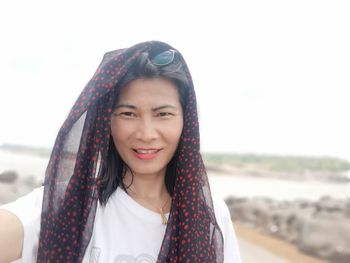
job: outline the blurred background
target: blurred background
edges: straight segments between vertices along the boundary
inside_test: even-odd
[[[347,115],[350,111],[350,48],[350,3],[346,1],[303,0],[287,1],[282,0],[214,1],[87,1],[21,1],[0,2],[0,27],[1,31],[0,56],[0,205],[12,201],[41,185],[50,153],[57,133],[75,100],[96,69],[105,52],[149,40],[159,40],[167,42],[182,52],[191,70],[197,94],[201,129],[201,144],[213,194],[225,199],[230,209],[241,248],[243,262],[307,262],[350,262],[350,123]]]

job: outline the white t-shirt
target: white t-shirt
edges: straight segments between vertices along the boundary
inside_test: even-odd
[[[93,233],[82,263],[127,263],[131,262],[144,263],[155,263],[158,255],[166,228],[162,223],[160,215],[142,206],[135,201],[126,193],[119,187],[110,197],[105,208],[98,203],[95,219]],[[0,208],[8,210],[16,215],[20,220],[24,228],[24,241],[22,255],[21,259],[14,261],[14,263],[36,263],[40,226],[41,209],[43,193],[43,187],[36,189],[26,196],[20,198],[16,201]],[[221,200],[213,199],[216,218],[223,234],[224,240],[224,263],[239,263],[241,262],[236,238],[228,209],[225,203]]]

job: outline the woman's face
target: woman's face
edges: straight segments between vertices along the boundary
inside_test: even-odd
[[[168,80],[160,78],[152,78],[148,79],[139,79],[132,81],[126,86],[122,90],[111,118],[111,134],[117,150],[123,160],[135,175],[142,174],[148,174],[165,173],[167,164],[170,162],[176,150],[183,127],[183,114],[178,91],[174,83]]]

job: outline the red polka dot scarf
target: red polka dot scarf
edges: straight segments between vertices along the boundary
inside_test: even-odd
[[[41,218],[41,227],[37,262],[81,262],[92,234],[98,198],[98,187],[100,167],[109,145],[110,131],[110,118],[118,83],[141,53],[146,51],[155,54],[174,48],[162,42],[153,41],[138,44],[127,49],[116,50],[106,54],[93,77],[88,83],[75,103],[58,134],[46,172],[44,186],[44,195]],[[183,61],[189,81],[188,94],[185,102],[184,119],[184,127],[180,140],[176,164],[176,177],[169,220],[159,254],[157,262],[223,262],[223,237],[215,217],[206,171],[200,153],[200,143],[197,111],[195,94],[190,74],[185,62],[179,52],[179,57]]]

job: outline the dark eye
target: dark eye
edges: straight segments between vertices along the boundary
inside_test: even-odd
[[[118,115],[116,116],[120,116],[120,117],[129,119],[131,118],[135,118],[137,117],[135,113],[133,112],[121,112],[116,114]]]
[[[173,113],[167,112],[159,112],[157,115],[157,116],[162,117],[169,117],[175,115]]]
[[[120,114],[127,116],[132,116],[135,114],[131,112],[123,112]]]

